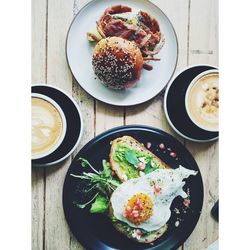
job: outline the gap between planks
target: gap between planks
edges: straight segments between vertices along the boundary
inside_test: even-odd
[[[48,45],[48,1],[50,0],[46,0],[46,13],[45,30],[45,82],[46,80],[45,84],[49,83],[48,82]],[[43,244],[42,243],[43,250],[45,250],[45,242],[46,232],[45,228],[46,222],[46,179],[47,171],[46,173],[46,168],[45,166],[43,176],[44,180],[44,184],[43,205],[43,242],[42,240]]]

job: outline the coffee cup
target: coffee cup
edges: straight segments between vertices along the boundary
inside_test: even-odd
[[[59,105],[55,101],[49,97],[45,95],[34,93],[33,92],[31,97],[32,117],[32,149],[31,156],[32,160],[40,159],[49,155],[55,151],[59,147],[63,141],[66,133],[67,125],[65,116],[63,111]]]
[[[186,92],[185,99],[185,107],[188,115],[191,120],[195,125],[204,130],[211,132],[218,132],[219,128],[219,74],[218,70],[210,70],[203,72],[193,79],[188,88]]]

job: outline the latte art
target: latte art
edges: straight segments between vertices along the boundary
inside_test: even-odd
[[[48,101],[38,97],[32,97],[32,158],[39,157],[54,149],[59,142],[63,134],[63,120],[59,112],[55,106]]]
[[[205,75],[200,78],[191,85],[187,92],[186,101],[186,105],[187,111],[191,119],[195,124],[203,129],[210,131],[218,131],[219,109],[219,90],[218,77],[219,79],[218,73],[212,73]]]

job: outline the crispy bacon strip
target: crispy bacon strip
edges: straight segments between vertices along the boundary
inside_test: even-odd
[[[159,45],[152,51],[148,50],[143,50],[142,48],[142,51],[143,55],[152,56],[158,54],[160,50],[161,50],[165,43],[165,39],[163,36],[162,38]]]
[[[163,45],[158,47],[157,45],[161,42],[161,34],[160,30],[159,25],[156,19],[152,17],[147,13],[142,11],[139,12],[139,25],[133,25],[129,24],[122,20],[113,18],[112,14],[118,14],[122,13],[131,12],[132,10],[130,7],[121,5],[116,5],[105,10],[104,14],[97,23],[97,28],[102,37],[109,37],[114,36],[121,37],[130,41],[134,41],[141,50],[144,57],[149,56],[155,55],[159,52]]]
[[[116,5],[114,6],[113,6],[109,8],[106,9],[104,13],[104,15],[111,14],[111,15],[114,14],[119,14],[129,12],[133,11],[132,10],[130,7],[122,5]]]
[[[134,41],[142,53],[144,62],[143,68],[147,70],[151,70],[154,68],[145,62],[150,61],[159,61],[159,58],[152,57],[160,52],[165,42],[165,40],[160,30],[159,24],[157,20],[146,12],[141,11],[137,14],[139,15],[137,24],[128,23],[123,20],[118,18],[115,18],[111,15],[124,13],[133,11],[130,7],[122,5],[117,5],[106,9],[100,19],[96,23],[97,30],[102,38],[117,36],[130,41]],[[87,33],[87,36],[92,40],[98,43],[100,39],[93,33]]]
[[[147,13],[142,11],[140,11],[139,14],[141,17],[141,22],[146,26],[147,26],[152,33],[156,33],[160,31],[160,28],[158,23],[156,19],[152,17]]]

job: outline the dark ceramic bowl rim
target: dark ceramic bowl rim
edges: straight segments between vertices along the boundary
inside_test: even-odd
[[[164,112],[168,122],[173,130],[182,137],[188,140],[195,142],[204,143],[214,141],[218,139],[220,137],[218,136],[211,139],[205,140],[200,140],[189,137],[185,135],[175,127],[175,126],[172,122],[169,116],[167,108],[167,98],[169,90],[173,83],[175,82],[176,78],[184,72],[190,69],[201,66],[209,67],[218,69],[218,67],[213,65],[207,64],[193,64],[195,65],[188,66],[184,68],[180,71],[175,74],[172,78],[167,86],[164,96],[163,104],[164,108]]]
[[[52,88],[57,90],[66,96],[71,100],[75,107],[79,115],[80,125],[80,130],[79,134],[78,139],[75,144],[73,148],[65,155],[59,159],[52,162],[46,163],[45,164],[33,163],[32,166],[37,167],[46,167],[50,166],[55,165],[63,161],[69,157],[73,152],[79,144],[83,134],[83,120],[81,112],[79,107],[75,100],[66,92],[60,88],[52,85],[50,84],[32,84],[31,88],[32,87],[45,87]],[[62,110],[64,109],[61,106]]]

